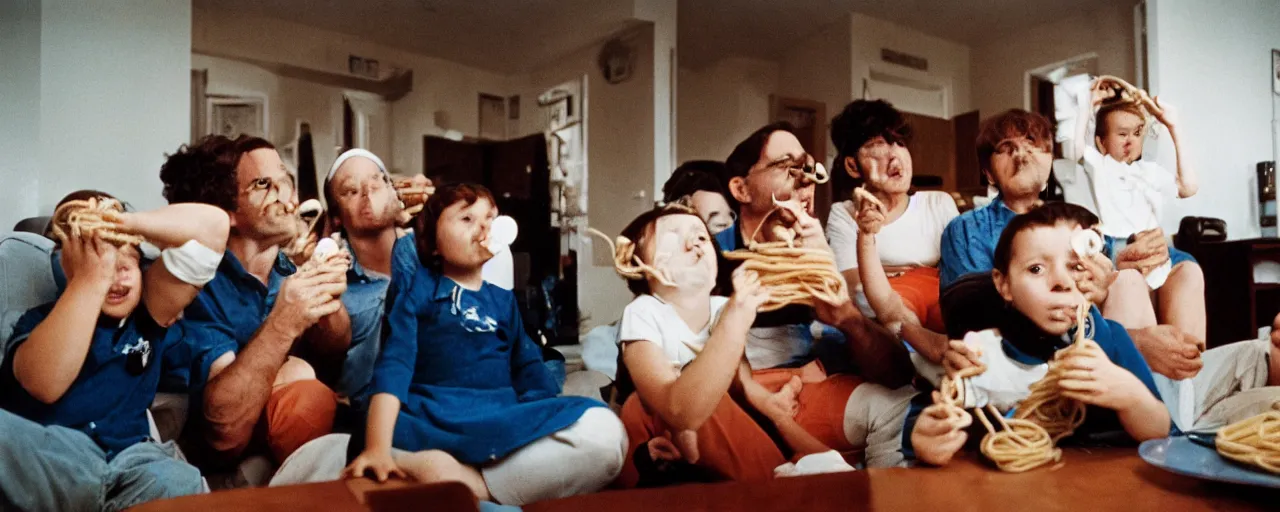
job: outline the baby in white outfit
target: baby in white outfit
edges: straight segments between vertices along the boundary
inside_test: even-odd
[[[1089,82],[1073,76],[1059,85],[1076,98],[1079,112],[1072,123],[1062,123],[1061,129],[1074,131],[1073,142],[1062,146],[1068,158],[1082,161],[1085,171],[1092,183],[1102,232],[1116,240],[1115,252],[1120,250],[1133,235],[1159,227],[1166,194],[1176,189],[1178,198],[1192,197],[1198,189],[1194,174],[1182,159],[1176,130],[1169,107],[1150,100],[1145,105],[1166,129],[1173,143],[1177,160],[1177,170],[1171,172],[1153,161],[1142,160],[1144,136],[1147,129],[1146,113],[1140,104],[1119,99],[1113,82],[1100,78]],[[1148,284],[1153,290],[1161,287],[1171,272],[1173,261],[1169,260],[1145,273]],[[1096,128],[1091,141],[1087,135],[1090,122],[1096,118]]]

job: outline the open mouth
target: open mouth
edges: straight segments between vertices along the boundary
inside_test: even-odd
[[[105,300],[106,303],[114,305],[122,303],[129,296],[129,288],[125,287],[113,287],[109,290]]]

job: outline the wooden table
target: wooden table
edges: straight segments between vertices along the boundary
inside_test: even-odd
[[[929,511],[1062,510],[1148,510],[1165,512],[1195,510],[1280,510],[1280,491],[1203,481],[1169,473],[1144,463],[1131,448],[1093,451],[1067,449],[1062,467],[1017,474],[1002,473],[971,459],[959,460],[944,468],[884,469],[776,480],[754,484],[738,483],[702,484],[658,489],[613,491],[538,503],[524,507],[527,512],[594,511],[620,512],[637,511],[714,510],[787,511],[882,511],[915,510]],[[230,491],[151,503],[135,509],[149,512],[176,510],[369,510],[355,497],[361,492],[343,481],[292,487]],[[456,495],[458,488],[442,489],[438,486],[414,486],[396,491],[396,499],[386,501],[425,510],[466,510],[472,507]],[[377,496],[387,491],[373,491],[366,495],[378,510]]]

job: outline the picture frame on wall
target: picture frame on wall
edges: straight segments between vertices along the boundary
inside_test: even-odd
[[[1272,59],[1271,78],[1273,89],[1273,94],[1280,95],[1280,49],[1272,49]]]
[[[246,134],[259,137],[267,138],[268,114],[266,97],[244,97],[210,96],[206,99],[208,113],[206,130],[208,134],[216,134],[234,138],[242,134]]]

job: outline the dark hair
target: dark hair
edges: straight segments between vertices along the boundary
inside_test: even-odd
[[[119,201],[119,199],[108,193],[91,189],[85,189],[72,192],[60,199],[55,206],[54,211],[56,212],[58,208],[67,203],[73,201],[80,201],[94,198],[101,199],[110,199]],[[50,217],[49,221],[44,230],[44,236],[53,240],[56,246],[60,246],[62,241],[53,236],[54,217]],[[126,211],[132,210],[129,204],[121,201],[121,206]],[[69,229],[65,226],[60,226],[65,231]]]
[[[492,193],[483,185],[468,183],[452,183],[440,187],[430,196],[423,209],[414,219],[415,243],[419,259],[423,266],[436,271],[441,271],[444,262],[437,252],[437,229],[439,219],[444,210],[461,201],[467,206],[471,206],[480,199],[484,199],[497,206]]]
[[[683,163],[675,169],[663,186],[663,202],[669,204],[700,191],[718,193],[730,200],[726,185],[726,180],[727,171],[724,163],[711,160],[694,160]]]
[[[259,149],[275,149],[266,139],[242,134],[234,140],[221,135],[211,135],[203,137],[193,145],[182,145],[176,153],[169,155],[160,170],[160,177],[163,184],[163,195],[171,204],[189,202],[210,204],[229,212],[236,211],[236,201],[239,194],[236,171],[239,161],[244,154]]]
[[[1146,122],[1145,111],[1135,103],[1128,101],[1112,101],[1102,105],[1095,117],[1096,121],[1095,132],[1095,136],[1102,137],[1106,136],[1108,118],[1112,113],[1119,112],[1127,112],[1135,115],[1143,120],[1144,126]]]
[[[760,159],[763,152],[770,138],[774,133],[782,131],[794,134],[794,127],[786,122],[776,122],[764,126],[751,133],[748,137],[737,145],[726,159],[725,164],[727,172],[723,178],[723,183],[727,190],[730,178],[739,177],[745,177]]]
[[[635,252],[637,256],[643,254],[643,249],[650,240],[658,220],[663,217],[675,215],[689,215],[702,220],[692,209],[676,204],[654,208],[639,215],[624,228],[619,235],[633,242],[635,246]],[[647,279],[626,279],[628,289],[636,296],[651,293]],[[723,268],[721,252],[714,236],[710,237],[713,251],[721,264],[717,268]]]
[[[976,145],[981,183],[987,185],[986,172],[990,170],[990,160],[998,145],[1005,140],[1017,137],[1026,137],[1039,147],[1052,151],[1053,141],[1051,123],[1040,114],[1018,109],[1011,109],[981,122]]]
[[[1050,202],[1033,209],[1012,219],[1002,232],[995,249],[993,260],[993,268],[1007,275],[1012,258],[1012,245],[1016,236],[1020,233],[1036,227],[1052,227],[1064,222],[1070,222],[1085,228],[1094,227],[1098,222],[1098,217],[1087,209],[1078,205],[1062,202]]]
[[[887,143],[906,145],[912,141],[913,130],[903,114],[890,103],[883,100],[855,100],[844,107],[844,109],[831,120],[830,135],[836,154],[831,175],[834,197],[847,197],[864,179],[851,176],[845,169],[845,160],[850,157],[856,159],[858,151],[867,143],[878,137],[882,137]]]

